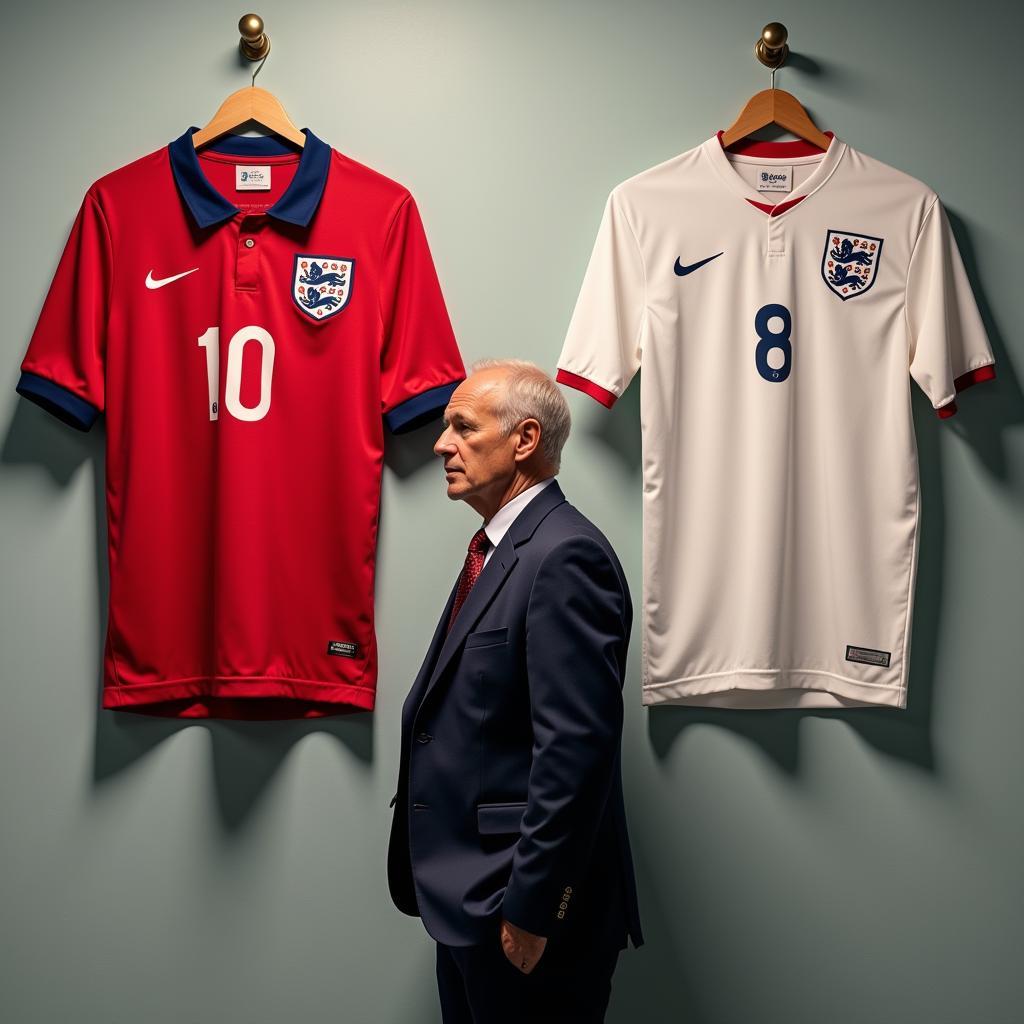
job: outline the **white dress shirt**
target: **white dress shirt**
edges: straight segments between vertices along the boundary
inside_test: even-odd
[[[486,551],[484,565],[489,561],[494,551],[515,520],[532,500],[555,480],[553,476],[526,489],[501,507],[483,527],[490,545]]]

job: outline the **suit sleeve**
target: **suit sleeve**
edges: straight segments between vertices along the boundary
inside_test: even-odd
[[[622,677],[629,632],[629,594],[608,554],[591,538],[579,536],[557,547],[545,558],[534,581],[526,620],[526,656],[534,742],[526,808],[502,909],[506,920],[539,936],[551,934],[570,911],[571,896],[584,876],[618,761],[623,717]]]

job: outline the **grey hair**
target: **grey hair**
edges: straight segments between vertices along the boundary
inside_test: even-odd
[[[568,403],[555,382],[545,371],[532,362],[516,359],[494,359],[488,358],[475,361],[471,367],[471,372],[495,368],[508,370],[507,386],[496,391],[494,410],[507,436],[524,420],[532,417],[541,424],[541,451],[556,473],[559,469],[562,449],[570,433],[571,419]]]

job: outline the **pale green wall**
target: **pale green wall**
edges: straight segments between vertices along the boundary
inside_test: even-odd
[[[1024,20],[1004,3],[678,2],[346,3],[259,3],[275,47],[259,80],[330,144],[408,184],[419,200],[464,356],[521,355],[553,368],[608,189],[626,177],[708,138],[768,79],[750,51],[764,21],[783,19],[802,58],[780,76],[825,128],[935,187],[947,203],[996,349],[1000,379],[965,396],[957,419],[941,424],[916,395],[925,507],[909,710],[763,713],[640,708],[636,635],[627,686],[625,781],[648,945],[622,958],[609,1021],[711,1024],[999,1024],[1020,1018],[1024,563],[1022,396],[1013,364],[1024,360],[1020,108]],[[417,1024],[438,1020],[430,941],[388,902],[384,864],[402,704],[476,519],[445,499],[427,428],[389,448],[379,566],[380,699],[376,715],[314,724],[180,724],[98,711],[98,665],[104,624],[101,430],[83,438],[13,396],[18,364],[81,195],[95,178],[205,121],[223,96],[248,81],[233,52],[238,3],[77,3],[5,4],[0,84],[3,99],[2,448],[2,711],[0,719],[0,1019],[5,1024],[205,1024],[336,1021]],[[612,539],[640,596],[638,387],[611,412],[572,394],[575,425],[562,476],[565,491]]]

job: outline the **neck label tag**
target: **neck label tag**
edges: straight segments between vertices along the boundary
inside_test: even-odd
[[[235,165],[235,187],[237,191],[265,191],[271,189],[271,165]]]
[[[765,165],[756,168],[757,176],[757,191],[762,192],[791,192],[793,185],[793,166],[771,166]]]

